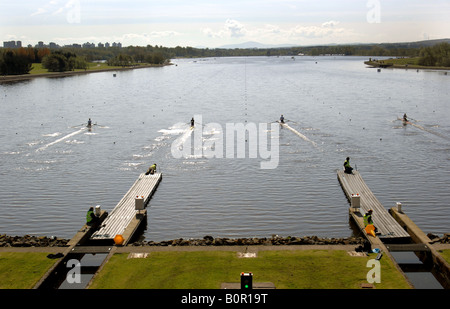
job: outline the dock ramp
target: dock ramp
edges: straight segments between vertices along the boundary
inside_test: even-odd
[[[139,224],[139,219],[136,223],[136,215],[139,214],[140,210],[136,210],[136,199],[142,199],[142,204],[147,205],[162,178],[162,173],[156,173],[152,175],[145,175],[143,172],[128,191],[107,217],[99,229],[91,236],[91,240],[113,240],[116,235],[122,235],[129,226],[131,224]]]
[[[390,214],[386,208],[382,205],[365,183],[358,171],[353,171],[353,174],[347,174],[342,170],[338,170],[337,173],[338,179],[345,194],[350,201],[351,201],[352,194],[359,194],[360,198],[360,215],[363,216],[369,209],[373,210],[372,218],[373,218],[374,225],[378,230],[380,234],[376,235],[381,239],[410,238],[410,236]]]

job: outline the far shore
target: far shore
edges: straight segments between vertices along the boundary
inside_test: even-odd
[[[403,69],[426,70],[435,71],[433,70],[442,71],[450,71],[450,67],[428,66],[419,65],[414,63],[415,62],[414,58],[402,58],[398,59],[391,59],[379,60],[365,61],[364,63],[369,66],[375,68],[386,68]]]
[[[92,68],[85,70],[80,70],[60,72],[50,72],[34,74],[12,75],[8,75],[0,76],[0,83],[27,80],[42,77],[47,77],[51,78],[58,77],[65,77],[84,74],[95,73],[100,72],[121,71],[128,70],[145,68],[162,67],[166,65],[170,65],[172,63],[160,64],[162,65],[154,64],[144,64],[136,65],[132,66],[120,67],[115,66],[110,68],[104,68],[98,69]]]

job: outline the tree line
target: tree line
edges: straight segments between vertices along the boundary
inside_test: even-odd
[[[429,66],[450,67],[450,44],[445,42],[443,43],[432,46],[423,48],[420,51],[420,57],[418,63],[420,65]]]
[[[42,63],[42,67],[46,69],[50,72],[59,72],[68,71],[76,69],[88,69],[88,64],[83,57],[79,57],[73,53],[60,51],[60,50],[53,51],[47,48],[30,48],[4,49],[0,49],[0,74],[5,75],[11,75],[28,74],[33,67],[33,63]]]
[[[24,48],[23,47],[16,49],[0,49],[0,74],[4,75],[8,75],[27,74],[32,68],[32,63],[40,63],[42,59],[51,53],[48,48],[43,48],[39,49],[35,48]]]
[[[170,56],[167,48],[155,46],[139,47],[130,46],[125,48],[112,47],[108,48],[80,48],[66,47],[57,49],[41,48],[23,48],[11,49],[0,48],[0,74],[5,75],[10,75],[27,74],[31,71],[33,63],[42,63],[42,67],[50,72],[61,72],[81,69],[85,70],[89,68],[89,63],[98,60],[106,60],[108,65],[113,66],[129,66],[142,63],[155,64],[162,64],[168,60]]]
[[[84,57],[78,56],[76,54],[66,51],[67,52],[57,50],[46,56],[42,60],[42,67],[46,69],[50,72],[59,72],[72,71],[76,69],[82,69],[86,70],[89,66],[88,62],[86,61]]]
[[[206,48],[183,47],[179,46],[173,47],[154,46],[150,45],[145,46],[113,47],[81,48],[65,47],[57,49],[37,48],[0,49],[0,75],[26,74],[30,72],[33,63],[42,63],[43,67],[52,72],[59,72],[77,69],[87,69],[90,62],[101,60],[106,61],[109,66],[129,66],[142,63],[161,64],[172,58],[226,57],[235,56],[294,56],[300,54],[313,56],[324,55],[371,56],[412,57],[419,57],[419,64],[429,66],[450,66],[450,44],[446,42],[431,42],[406,43],[370,44],[317,46],[280,48],[260,48],[256,49],[242,48],[231,49],[219,48],[210,49]]]

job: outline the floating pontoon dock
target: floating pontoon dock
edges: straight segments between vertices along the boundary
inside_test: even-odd
[[[373,210],[372,218],[373,218],[374,225],[378,230],[380,234],[376,235],[381,239],[392,239],[390,240],[399,239],[410,238],[410,236],[390,214],[386,208],[381,204],[366,184],[358,171],[353,171],[353,174],[347,174],[342,170],[338,170],[337,173],[338,179],[346,196],[351,201],[353,195],[359,195],[360,202],[359,203],[360,211],[350,207],[350,213],[355,220],[360,225],[360,229],[364,230],[364,224],[361,227],[362,217],[369,209]]]
[[[91,240],[114,240],[116,235],[122,235],[124,239],[124,245],[128,242],[140,223],[141,219],[145,216],[146,212],[144,208],[147,204],[155,191],[162,177],[162,173],[156,173],[152,175],[141,174],[133,185],[111,212],[103,222],[100,228],[91,236]],[[137,204],[141,206],[137,211]]]

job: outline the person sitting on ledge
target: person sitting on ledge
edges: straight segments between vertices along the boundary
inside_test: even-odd
[[[350,165],[349,160],[350,162],[350,158],[348,157],[347,157],[344,163],[344,172],[348,174],[352,174],[353,169]]]
[[[86,224],[90,226],[97,222],[100,219],[95,215],[93,207],[90,207],[86,215]]]

